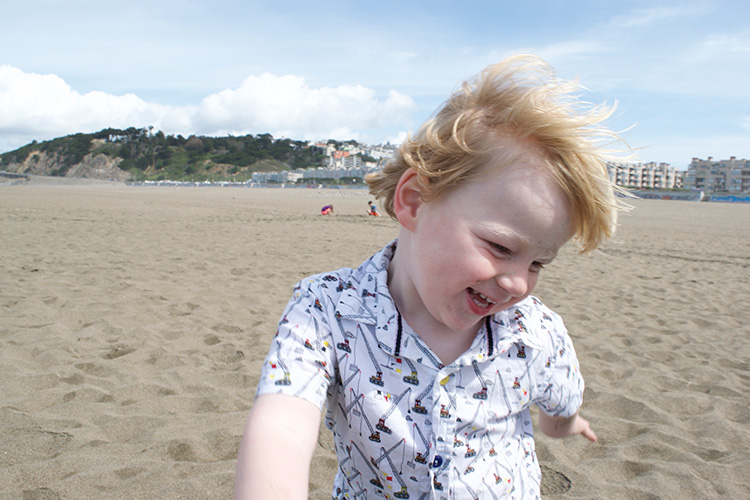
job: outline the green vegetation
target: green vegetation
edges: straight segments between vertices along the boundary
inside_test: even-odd
[[[89,154],[95,156],[101,154],[114,159],[120,159],[119,168],[130,173],[134,180],[217,181],[226,180],[243,181],[251,178],[253,172],[302,169],[321,166],[325,158],[323,151],[314,147],[308,148],[305,142],[286,139],[275,140],[270,134],[220,137],[192,136],[187,138],[132,127],[125,130],[110,128],[91,134],[76,134],[40,143],[34,142],[16,150],[0,155],[0,170],[6,170],[8,165],[22,163],[35,152],[42,152],[55,159],[55,167],[48,175],[64,176],[71,167],[79,163]]]

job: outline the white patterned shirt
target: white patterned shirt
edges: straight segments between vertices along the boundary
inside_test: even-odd
[[[257,395],[275,393],[301,397],[322,408],[327,405],[326,424],[333,432],[339,467],[332,494],[332,499],[540,499],[540,469],[537,461],[529,406],[535,404],[551,416],[572,417],[581,405],[584,385],[572,343],[560,318],[533,296],[485,320],[470,349],[446,367],[400,316],[387,288],[387,270],[397,242],[393,242],[356,269],[342,269],[304,279],[296,286],[263,367]]]

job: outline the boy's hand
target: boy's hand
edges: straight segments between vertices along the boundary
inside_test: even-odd
[[[575,416],[574,430],[573,434],[580,434],[586,438],[593,442],[597,442],[597,437],[593,430],[591,429],[588,421],[579,415]]]
[[[585,419],[577,414],[571,417],[556,417],[550,416],[540,410],[539,415],[539,427],[545,434],[551,437],[560,438],[580,434],[586,438],[593,442],[597,442],[597,436],[591,428],[589,422]]]

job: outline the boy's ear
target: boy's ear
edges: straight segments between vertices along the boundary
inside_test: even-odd
[[[402,175],[396,187],[393,205],[395,215],[401,225],[408,230],[413,231],[416,226],[418,208],[424,203],[422,199],[422,193],[423,187],[419,182],[417,170],[409,167]]]

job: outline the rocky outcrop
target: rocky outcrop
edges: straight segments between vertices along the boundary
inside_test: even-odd
[[[79,178],[116,181],[125,181],[131,178],[131,174],[122,170],[118,166],[122,160],[118,158],[111,158],[103,154],[93,155],[89,154],[85,156],[81,162],[72,166],[65,172],[64,176],[70,178]],[[49,155],[45,152],[35,151],[30,154],[23,162],[11,164],[6,170],[13,172],[44,176],[56,175],[62,167],[62,163],[56,155]]]
[[[117,167],[122,160],[121,158],[111,158],[103,154],[96,155],[98,156],[87,155],[82,162],[70,168],[66,174],[67,177],[86,178],[93,179],[119,181],[125,181],[131,178],[131,174]]]

